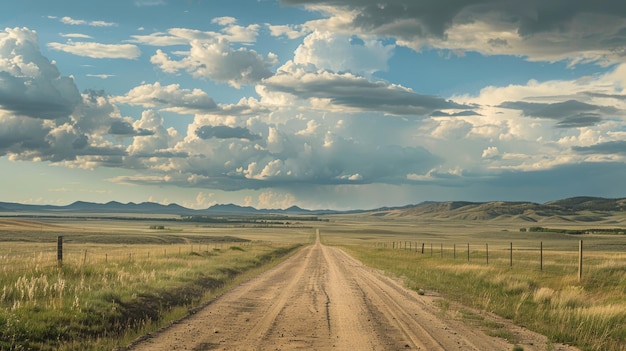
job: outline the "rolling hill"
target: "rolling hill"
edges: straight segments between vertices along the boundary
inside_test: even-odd
[[[232,204],[217,204],[205,209],[191,209],[175,204],[164,205],[151,202],[134,203],[130,202],[126,204],[114,201],[106,203],[95,203],[79,201],[64,206],[42,205],[32,205],[4,202],[0,202],[0,211],[6,215],[19,215],[25,213],[39,213],[47,215],[102,214],[124,213],[129,214],[165,214],[179,216],[215,216],[286,215],[307,215],[354,214],[388,217],[443,220],[465,220],[478,221],[511,220],[533,223],[539,223],[547,221],[568,222],[599,222],[620,213],[626,214],[626,198],[611,199],[596,197],[585,197],[581,196],[547,202],[542,204],[530,202],[506,202],[502,201],[484,202],[451,201],[443,202],[425,202],[415,205],[408,205],[400,207],[386,207],[370,210],[335,211],[331,210],[308,210],[295,206],[285,209],[260,209]]]
[[[390,209],[372,212],[377,216],[400,217],[410,217],[426,219],[471,220],[487,221],[500,220],[518,220],[531,223],[538,223],[548,221],[565,222],[598,222],[603,221],[617,213],[626,213],[626,198],[610,199],[595,197],[574,197],[540,204],[531,202],[469,202],[453,201],[447,202],[425,203],[402,209]]]

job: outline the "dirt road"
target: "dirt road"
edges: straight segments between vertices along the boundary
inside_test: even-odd
[[[465,325],[460,319],[442,312],[435,302],[439,297],[418,294],[402,287],[399,283],[364,265],[339,249],[321,245],[318,238],[316,243],[303,249],[282,264],[226,293],[197,313],[135,344],[131,350],[309,350],[430,350],[512,350],[514,346],[501,339],[488,336],[478,328]],[[525,351],[546,349],[546,338],[514,326],[508,325]],[[562,345],[552,345],[553,350],[576,350]]]

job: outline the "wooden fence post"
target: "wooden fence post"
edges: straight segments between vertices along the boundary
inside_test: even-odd
[[[513,245],[511,241],[510,246],[510,267],[514,266],[513,265]]]
[[[539,242],[539,270],[542,271],[543,271],[543,241]]]
[[[486,263],[488,266],[489,262],[489,256],[488,243],[486,243]]]
[[[422,243],[421,253],[424,254],[424,245],[426,244]]]
[[[578,269],[578,281],[580,282],[582,279],[583,259],[583,240],[580,240],[579,243],[579,250]]]
[[[63,236],[58,236],[57,239],[57,258],[58,266],[60,267],[62,266],[63,256]]]
[[[470,259],[470,245],[468,242],[467,247],[467,260],[469,263]]]

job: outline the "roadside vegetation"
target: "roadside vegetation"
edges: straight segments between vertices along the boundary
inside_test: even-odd
[[[488,265],[480,252],[471,252],[473,260],[469,261],[461,254],[454,259],[450,250],[443,255],[417,252],[413,250],[392,249],[373,245],[342,244],[343,248],[367,265],[380,269],[402,278],[405,284],[421,293],[436,292],[447,299],[478,310],[492,312],[511,320],[516,324],[546,335],[551,342],[565,343],[577,346],[584,350],[611,351],[625,350],[626,330],[626,254],[619,252],[590,253],[586,255],[583,279],[579,282],[577,277],[576,252],[551,251],[544,262],[542,271],[539,266],[536,252],[515,252],[515,264],[510,267],[509,252],[493,252]],[[460,316],[476,323],[490,334],[508,339],[512,337],[493,325],[480,325],[481,316],[461,310]],[[442,308],[444,312],[450,305],[442,301]]]
[[[115,233],[68,236],[62,264],[58,264],[55,248],[51,250],[53,235],[36,233],[27,238],[30,242],[2,242],[2,232],[0,239],[0,350],[110,350],[129,343],[138,336],[155,330],[173,320],[183,317],[224,290],[249,276],[278,263],[311,238],[309,234],[292,235],[292,243],[265,240],[262,234],[257,235],[258,240],[241,239],[235,236],[235,230],[221,229],[232,235],[225,237],[218,235],[212,243],[210,236],[204,236],[200,242],[197,236],[181,233],[164,236],[145,235],[147,243],[153,242],[157,237],[165,243],[142,245],[141,235],[121,235],[116,238]],[[5,233],[4,238],[11,239],[13,234]],[[181,247],[181,240],[188,243]]]

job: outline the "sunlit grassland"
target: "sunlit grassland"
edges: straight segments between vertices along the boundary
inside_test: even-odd
[[[208,228],[192,226],[173,227],[158,231],[148,229],[147,223],[117,223],[102,221],[97,223],[42,225],[38,228],[23,228],[18,225],[0,230],[0,350],[109,350],[129,342],[138,335],[153,330],[187,314],[190,309],[195,308],[230,286],[280,261],[300,245],[311,242],[313,230],[304,228]],[[57,262],[56,241],[59,234],[64,236],[62,265]]]
[[[586,350],[626,350],[626,235],[571,235],[552,233],[521,233],[516,225],[480,223],[469,226],[468,222],[420,223],[363,219],[365,220],[322,229],[323,243],[340,246],[366,264],[402,278],[406,285],[413,289],[442,295],[445,299],[484,311],[493,312],[514,322],[545,335],[553,342],[569,343]],[[583,279],[578,281],[578,241],[583,239]],[[498,336],[499,330],[483,325],[488,332]],[[543,262],[540,261],[540,245],[543,245]],[[405,242],[411,242],[411,249],[404,249]],[[424,255],[420,252],[422,242],[425,247]],[[469,261],[467,254],[468,243],[470,248]],[[513,256],[509,249],[513,243]]]

